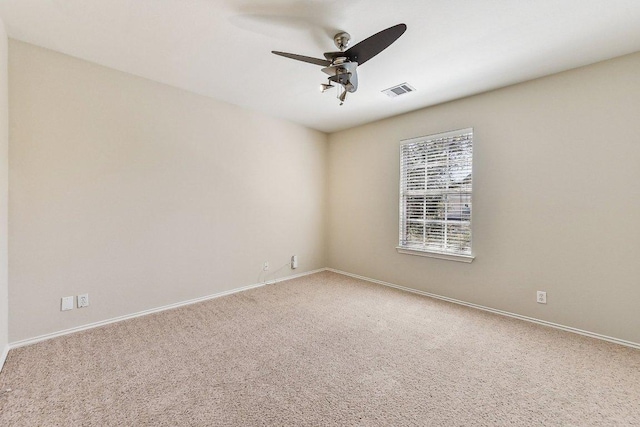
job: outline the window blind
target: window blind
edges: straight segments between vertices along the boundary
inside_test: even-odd
[[[473,129],[455,131],[408,140],[401,143],[400,163],[400,248],[428,252],[459,255],[471,255],[472,168]]]

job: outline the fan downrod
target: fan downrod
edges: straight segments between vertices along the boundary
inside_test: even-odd
[[[337,48],[342,52],[347,48],[351,39],[351,37],[349,33],[345,32],[340,32],[334,35],[334,42]]]

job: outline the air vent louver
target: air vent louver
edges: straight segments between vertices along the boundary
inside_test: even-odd
[[[405,83],[400,84],[384,90],[382,92],[386,94],[388,96],[392,98],[411,92],[415,91],[416,89],[405,82]]]

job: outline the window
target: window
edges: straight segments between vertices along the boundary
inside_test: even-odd
[[[473,129],[460,130],[402,141],[400,149],[400,223],[399,252],[469,262],[473,260],[471,248],[472,174],[472,153]]]

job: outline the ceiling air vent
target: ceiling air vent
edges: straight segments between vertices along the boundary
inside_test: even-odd
[[[400,84],[384,90],[382,92],[386,94],[388,96],[392,98],[411,92],[415,91],[416,89],[405,82],[405,83]]]

